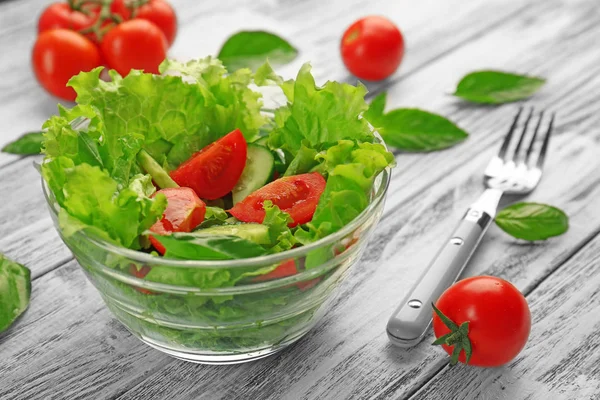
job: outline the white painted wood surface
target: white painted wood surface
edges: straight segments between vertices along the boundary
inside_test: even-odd
[[[396,22],[404,32],[408,50],[401,68],[390,80],[368,86],[374,92],[388,90],[388,107],[417,106],[447,115],[472,134],[465,143],[445,151],[427,154],[399,154],[383,218],[361,262],[356,265],[341,288],[335,306],[322,322],[299,343],[278,355],[251,364],[223,367],[194,365],[171,359],[141,344],[114,320],[51,226],[32,159],[0,154],[0,251],[30,267],[34,277],[31,307],[13,328],[0,336],[0,399],[123,399],[312,398],[527,399],[600,399],[599,299],[600,165],[600,47],[600,9],[596,0],[469,1],[461,0],[317,1],[236,1],[202,2],[173,0],[181,18],[181,30],[171,55],[182,59],[216,53],[221,41],[235,30],[257,28],[273,30],[290,39],[302,51],[299,60],[279,72],[290,77],[302,62],[312,60],[317,78],[355,81],[344,69],[338,55],[338,41],[345,27],[361,15],[384,14]],[[405,292],[412,285],[467,206],[481,191],[481,172],[490,156],[496,151],[516,106],[486,107],[469,105],[445,95],[465,72],[484,67],[539,74],[548,77],[548,85],[527,104],[558,111],[558,122],[542,184],[526,199],[554,204],[564,209],[571,218],[571,230],[564,236],[534,245],[518,242],[492,227],[464,275],[492,274],[515,283],[530,299],[534,323],[530,342],[518,360],[501,369],[445,368],[446,354],[424,342],[409,351],[392,348],[384,333],[385,322]],[[16,0],[0,3],[0,134],[0,146],[28,130],[35,130],[55,109],[56,102],[37,86],[29,68],[30,49],[35,36],[35,21],[46,0]]]

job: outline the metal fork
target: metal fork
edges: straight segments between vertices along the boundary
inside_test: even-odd
[[[523,147],[534,113],[533,107],[526,118],[514,150],[510,150],[514,134],[517,129],[523,109],[521,107],[515,117],[505,138],[498,154],[492,158],[484,172],[484,184],[486,189],[480,197],[468,210],[452,234],[391,317],[387,326],[388,336],[393,344],[403,347],[410,347],[420,342],[430,325],[432,318],[431,303],[436,301],[443,292],[457,280],[495,216],[500,199],[503,194],[522,195],[530,193],[541,180],[543,167],[554,122],[553,113],[540,148],[534,151],[544,116],[540,113],[528,146],[526,151]]]

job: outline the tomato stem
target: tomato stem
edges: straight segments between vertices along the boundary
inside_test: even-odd
[[[454,346],[449,365],[453,366],[457,364],[461,351],[465,351],[465,364],[468,364],[472,355],[472,346],[468,335],[469,331],[469,321],[465,321],[459,326],[453,321],[445,315],[432,303],[433,310],[450,331],[451,332],[438,338],[431,344],[436,345]]]

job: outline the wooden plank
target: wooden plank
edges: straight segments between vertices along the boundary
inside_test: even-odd
[[[27,392],[27,398],[42,398],[50,393],[67,393],[78,380],[85,378],[87,393],[101,393],[109,398],[133,386],[123,397],[216,398],[240,398],[246,396],[359,398],[377,395],[399,397],[410,392],[437,371],[445,360],[425,344],[405,353],[388,345],[383,328],[400,294],[412,284],[431,255],[432,246],[437,248],[464,209],[480,190],[480,171],[503,133],[496,130],[506,122],[513,110],[505,107],[494,110],[465,107],[447,99],[447,103],[437,102],[436,110],[453,114],[468,129],[479,133],[464,145],[445,152],[426,155],[401,155],[386,209],[395,213],[382,221],[367,253],[343,286],[336,306],[324,321],[300,343],[282,354],[257,363],[234,367],[204,367],[168,360],[167,366],[155,374],[165,356],[145,348],[132,337],[117,335],[119,351],[107,354],[84,351],[76,354],[86,364],[72,369],[66,364],[50,389],[49,384],[37,385],[42,376],[51,372],[40,363],[30,363],[15,371],[31,343],[20,336],[18,329],[27,318],[39,321],[30,327],[40,332],[36,342],[64,331],[54,327],[54,316],[83,285],[55,280],[56,284],[45,284],[41,295],[55,296],[60,305],[53,311],[25,317],[2,341],[0,352],[0,379],[11,395]],[[532,67],[538,60],[525,58],[527,54],[547,55],[548,68],[557,74],[556,87],[545,91],[544,103],[570,110],[581,107],[574,117],[561,118],[546,177],[533,198],[559,205],[572,216],[572,228],[567,236],[540,245],[520,246],[497,230],[492,230],[467,273],[485,272],[509,278],[521,288],[532,286],[549,274],[596,231],[599,225],[593,204],[599,193],[597,186],[598,161],[596,155],[598,132],[581,133],[598,121],[593,116],[584,119],[598,104],[592,95],[599,85],[591,51],[583,47],[598,33],[594,27],[565,43],[553,29],[577,24],[583,17],[575,10],[582,4],[551,3],[540,10],[531,10],[508,26],[501,36],[509,35],[504,41],[492,32],[466,47],[461,56],[495,59],[498,49],[507,49],[506,60],[516,60],[514,66]],[[401,82],[391,102],[423,103],[438,91],[436,87],[421,84],[437,80],[446,69],[453,70],[455,57],[445,57],[437,63]],[[48,346],[39,350],[56,356],[74,348],[93,348],[101,338],[114,333],[115,328],[107,324],[108,312],[89,320],[78,334],[64,335],[54,350]],[[103,386],[104,371],[114,365],[115,369],[133,367],[128,373],[112,377],[120,389]],[[525,39],[516,46],[513,40],[523,21],[538,18],[523,34]],[[67,318],[75,312],[93,316],[93,307],[86,303],[60,317]],[[443,179],[431,171],[436,166],[453,167],[453,172]],[[578,68],[565,64],[564,56],[579,53]],[[119,360],[126,356],[142,358],[142,362],[121,364]],[[66,269],[60,268],[33,282],[52,278]],[[567,96],[589,76],[589,84]],[[89,283],[81,296],[91,295]],[[548,53],[551,42],[558,54]],[[422,193],[418,201],[412,201],[416,193]],[[428,188],[429,182],[438,181],[434,188]],[[580,12],[593,15],[589,7]],[[277,376],[269,378],[273,371],[278,371]],[[81,273],[70,270],[65,275]],[[415,81],[422,86],[411,86]]]
[[[600,336],[600,268],[600,236],[596,236],[593,240],[556,272],[540,283],[527,298],[532,314],[532,328],[528,344],[520,355],[512,362],[501,368],[446,368],[410,399],[436,399],[441,400],[461,398],[466,400],[483,398],[498,399],[564,400],[597,398],[600,393],[600,371],[598,367]]]
[[[72,259],[71,253],[62,242],[52,224],[41,186],[41,177],[33,165],[34,159],[39,161],[42,157],[33,157],[19,160],[2,168],[0,175],[0,186],[2,190],[2,206],[0,210],[0,251],[13,259],[26,265],[32,270],[32,276],[36,277]]]
[[[218,6],[211,2],[185,1],[173,1],[179,13],[181,31],[169,55],[185,60],[217,53],[223,41],[231,34],[242,29],[267,29],[278,33],[289,39],[302,52],[297,61],[281,69],[283,76],[294,76],[302,62],[312,61],[315,75],[321,80],[331,79],[355,81],[345,70],[338,53],[339,40],[345,28],[356,19],[370,13],[385,15],[397,22],[405,34],[409,51],[397,76],[406,75],[489,28],[517,15],[525,6],[517,0],[494,0],[487,3],[426,0],[417,3],[407,0],[397,2],[356,0],[348,1],[301,3],[246,2],[219,2]],[[32,16],[40,13],[44,3],[39,0],[19,1],[19,8],[13,8],[10,3],[0,4],[0,15],[7,15],[6,20],[15,22],[4,25],[0,19],[0,28],[6,26],[13,30],[8,34],[0,37],[0,48],[6,49],[0,62],[0,74],[6,77],[0,85],[0,147],[18,137],[24,132],[39,129],[48,116],[56,113],[57,99],[46,93],[37,83],[30,68],[30,50],[33,45],[36,20]],[[16,160],[17,156],[0,153],[0,166]],[[471,21],[468,28],[462,27],[465,20]],[[436,29],[422,29],[425,24]]]
[[[0,335],[0,399],[75,399],[108,398],[117,394],[124,388],[137,382],[146,374],[172,361],[168,356],[158,354],[133,337],[126,329],[112,318],[97,292],[85,277],[77,263],[73,261],[62,267],[33,281],[32,299],[29,309],[14,327]]]

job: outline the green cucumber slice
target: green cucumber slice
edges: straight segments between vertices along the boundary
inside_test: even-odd
[[[269,232],[269,228],[265,225],[253,223],[246,224],[226,225],[214,226],[204,229],[199,229],[188,235],[199,235],[234,236],[251,241],[257,244],[271,244]]]
[[[265,136],[261,137],[252,143],[254,144],[262,146],[267,147],[269,138],[269,136]]]
[[[265,185],[272,176],[274,167],[274,158],[271,152],[266,147],[250,143],[247,148],[247,158],[246,165],[238,182],[232,191],[233,203],[234,205],[245,198],[251,193]]]

